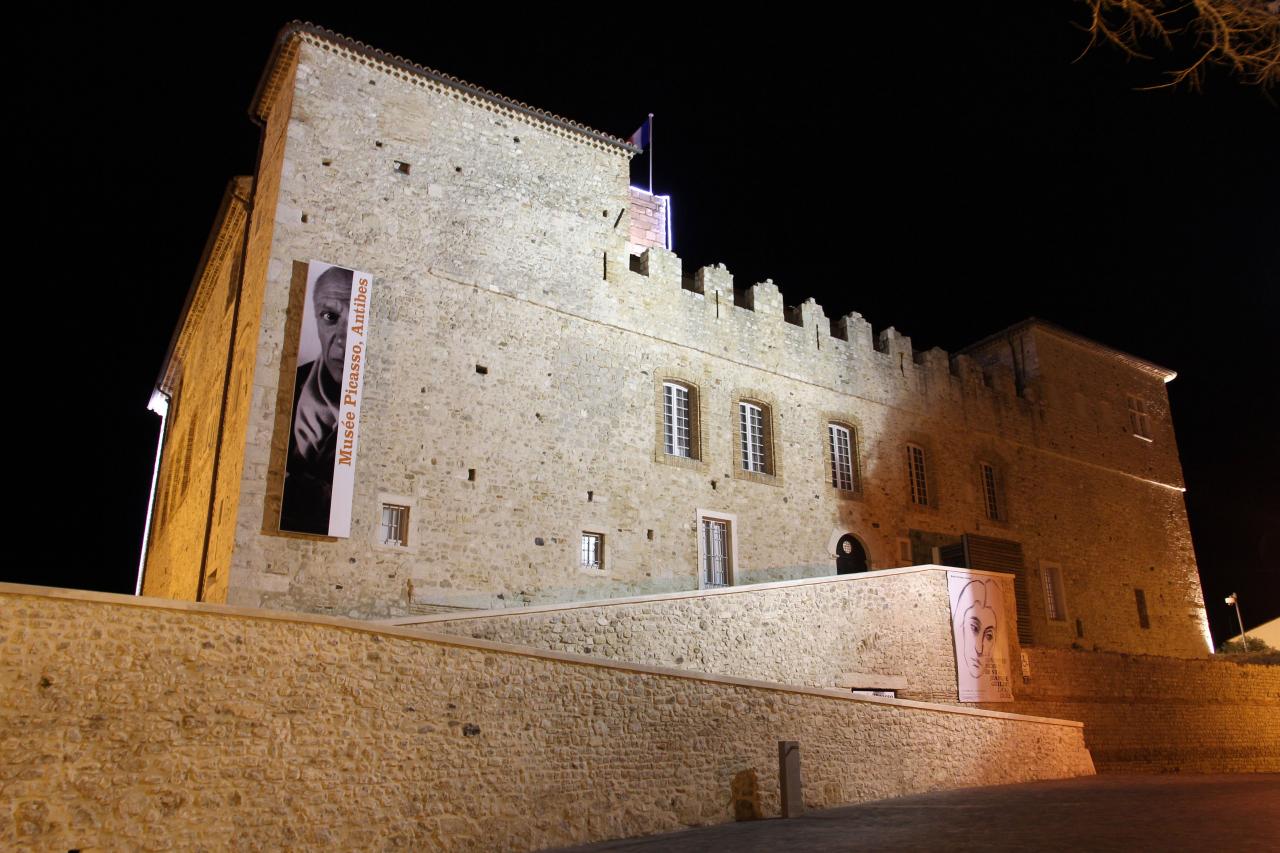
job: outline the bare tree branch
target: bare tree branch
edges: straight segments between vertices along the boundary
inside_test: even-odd
[[[1167,50],[1187,49],[1195,51],[1198,57],[1195,61],[1167,73],[1167,82],[1144,88],[1150,89],[1186,85],[1196,90],[1202,84],[1206,68],[1212,65],[1224,66],[1247,83],[1269,90],[1280,84],[1280,0],[1183,0],[1179,2],[1164,0],[1080,0],[1089,8],[1090,20],[1083,28],[1090,34],[1085,52],[1100,43],[1109,43],[1131,58],[1150,59],[1145,46],[1155,45]]]

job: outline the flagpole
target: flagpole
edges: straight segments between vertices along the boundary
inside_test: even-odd
[[[649,113],[648,117],[649,121],[649,184],[648,189],[651,196],[653,193],[653,114]]]

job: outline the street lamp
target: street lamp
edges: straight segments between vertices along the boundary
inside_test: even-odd
[[[1238,623],[1240,627],[1243,646],[1245,652],[1248,652],[1248,645],[1247,636],[1244,630],[1239,607],[1237,594],[1233,592],[1225,599],[1225,603],[1229,605],[1234,606],[1237,614]]]

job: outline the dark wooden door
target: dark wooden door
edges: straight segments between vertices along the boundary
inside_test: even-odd
[[[837,544],[837,575],[864,572],[868,570],[867,556],[865,550],[859,541],[852,534],[845,534]]]

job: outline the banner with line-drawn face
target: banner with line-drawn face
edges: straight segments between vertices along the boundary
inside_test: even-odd
[[[280,530],[340,537],[350,536],[350,519],[368,329],[368,311],[371,275],[320,261],[309,262],[301,328],[299,339],[288,452],[281,507]]]
[[[956,661],[959,700],[963,702],[999,702],[1012,701],[1010,657],[1008,636],[1012,626],[1008,624],[1007,602],[1014,601],[1011,579],[1003,576],[950,569],[947,573]]]

